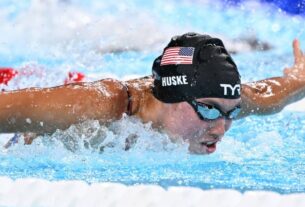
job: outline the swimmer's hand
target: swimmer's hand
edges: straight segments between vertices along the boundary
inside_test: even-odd
[[[9,140],[3,147],[6,148],[6,149],[19,142],[19,141],[23,134],[24,142],[25,143],[23,144],[28,145],[32,144],[33,140],[39,136],[39,134],[30,132],[26,132],[28,133],[22,133],[24,134],[19,133],[15,133],[13,137],[10,139]]]
[[[286,77],[302,81],[305,81],[305,56],[300,47],[300,43],[299,40],[295,39],[293,42],[293,48],[294,60],[294,64],[292,67],[286,68],[284,70],[284,77]]]

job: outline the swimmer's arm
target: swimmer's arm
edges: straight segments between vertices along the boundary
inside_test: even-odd
[[[85,120],[92,119],[99,120],[103,122],[119,119],[126,110],[127,106],[127,93],[125,88],[119,82],[108,79],[91,83],[82,83],[72,84],[50,88],[32,88],[0,93],[0,133],[22,132],[47,133],[51,133],[58,129],[66,129],[72,124],[80,123]]]
[[[251,114],[262,115],[266,115],[276,113],[280,111],[287,105],[300,100],[305,97],[305,56],[302,52],[300,48],[300,44],[298,40],[293,41],[294,64],[293,66],[284,70],[284,75],[281,77],[277,77],[242,85],[242,102],[241,104],[242,110],[239,118],[241,118]]]
[[[287,105],[302,99],[305,95],[305,81],[299,81],[284,77],[276,77],[248,84],[243,84],[241,93],[242,95],[241,108],[242,110],[238,118],[242,118],[251,114],[258,115],[268,115],[273,114],[279,112]]]

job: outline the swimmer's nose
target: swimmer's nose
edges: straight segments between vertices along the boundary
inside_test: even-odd
[[[227,129],[226,125],[229,123],[226,123],[231,121],[229,120],[228,120],[222,117],[223,118],[219,118],[210,122],[209,134],[215,137],[222,137],[225,133]]]

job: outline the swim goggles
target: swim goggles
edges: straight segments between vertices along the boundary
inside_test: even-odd
[[[225,117],[227,119],[233,119],[237,118],[238,115],[241,110],[239,105],[230,111],[226,113],[223,112],[217,108],[216,107],[193,100],[188,102],[193,108],[197,114],[200,119],[205,120],[213,120],[217,119],[221,117]]]

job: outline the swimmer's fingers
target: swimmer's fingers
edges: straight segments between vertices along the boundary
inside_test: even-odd
[[[38,135],[35,133],[27,132],[29,133],[25,133],[23,134],[24,136],[24,144],[28,145],[32,144],[33,140],[37,138]]]
[[[290,68],[285,68],[283,72],[284,74],[284,76],[290,76],[292,69]]]
[[[302,80],[302,81],[305,80],[305,56],[302,51],[300,47],[300,43],[299,40],[295,39],[293,42],[293,50],[294,60],[294,64],[292,67],[286,68],[283,70],[284,76],[295,79]]]
[[[7,149],[8,148],[17,143],[18,143],[19,140],[21,136],[21,134],[17,133],[15,134],[13,134],[15,135],[11,138],[9,140],[3,147]]]
[[[300,47],[300,43],[299,40],[295,39],[293,42],[293,51],[295,63],[296,66],[300,66],[298,65],[304,63],[305,59],[305,58],[302,51]]]

